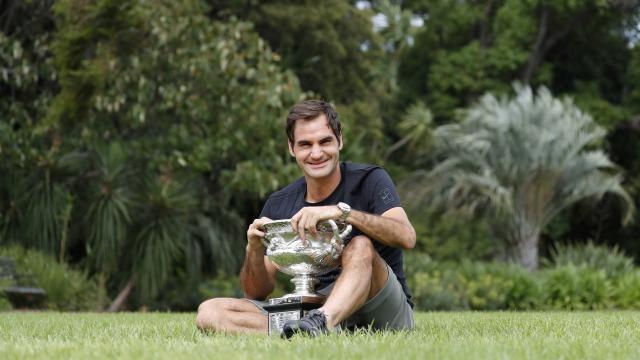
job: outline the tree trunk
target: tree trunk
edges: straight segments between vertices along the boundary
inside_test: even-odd
[[[511,244],[507,250],[508,258],[511,260],[520,264],[529,271],[537,270],[539,263],[538,253],[539,237],[538,233],[534,234],[535,235],[526,236]]]
[[[106,275],[103,273],[99,273],[97,279],[99,288],[98,299],[98,304],[96,309],[94,309],[98,312],[102,312],[105,310],[105,306],[107,301],[106,286]]]
[[[110,312],[115,312],[120,310],[128,298],[130,294],[134,284],[134,280],[132,276],[125,286],[120,292],[114,301],[113,301],[108,310]]]
[[[544,55],[543,51],[545,39],[547,35],[548,27],[548,21],[549,11],[547,7],[543,6],[541,10],[540,20],[538,26],[538,31],[531,55],[522,75],[522,82],[529,85],[534,72],[541,62]]]
[[[480,35],[479,37],[481,48],[483,51],[491,46],[492,42],[492,35],[490,29],[491,20],[494,14],[495,10],[493,0],[489,0],[485,6],[484,15],[480,23]]]
[[[548,19],[552,15],[548,6],[542,5],[541,12],[536,39],[530,57],[522,75],[522,83],[529,84],[535,72],[542,62],[549,51],[563,38],[573,29],[578,26],[583,26],[582,21],[585,15],[585,11],[578,12],[559,29],[552,29]]]

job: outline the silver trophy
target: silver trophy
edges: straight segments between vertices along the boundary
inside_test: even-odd
[[[268,304],[265,308],[269,314],[269,334],[279,335],[286,320],[298,319],[308,311],[321,306],[324,302],[325,297],[315,292],[315,285],[318,281],[317,277],[337,268],[340,264],[345,237],[349,235],[352,229],[351,224],[329,220],[321,222],[317,225],[317,234],[313,235],[309,232],[305,232],[305,241],[293,230],[290,219],[284,220],[277,220],[264,224],[265,236],[263,241],[267,249],[266,255],[275,265],[279,271],[293,276],[291,281],[295,286],[293,293],[277,298],[270,299]]]

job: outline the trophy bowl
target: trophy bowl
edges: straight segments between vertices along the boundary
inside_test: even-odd
[[[267,249],[266,254],[280,272],[295,276],[292,280],[296,287],[295,292],[286,296],[317,296],[314,291],[314,286],[317,281],[316,276],[322,275],[338,267],[344,245],[343,239],[351,232],[352,226],[348,223],[329,220],[320,222],[317,226],[317,235],[305,231],[305,241],[293,230],[290,219],[270,221],[262,226],[265,231],[264,243]]]

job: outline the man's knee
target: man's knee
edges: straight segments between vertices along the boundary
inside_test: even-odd
[[[356,260],[365,263],[372,263],[375,253],[375,248],[374,248],[371,240],[366,236],[362,235],[358,235],[350,240],[349,244],[345,248],[343,254],[343,260],[351,261]]]
[[[199,329],[204,330],[216,330],[219,326],[220,320],[224,318],[224,314],[228,307],[228,303],[229,299],[223,298],[214,298],[202,302],[199,306],[196,318],[196,324]]]

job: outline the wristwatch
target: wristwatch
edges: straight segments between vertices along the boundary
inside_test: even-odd
[[[351,210],[351,206],[343,202],[339,202],[337,205],[337,206],[342,212],[342,216],[340,220],[344,222],[347,222],[347,219],[350,214]]]

